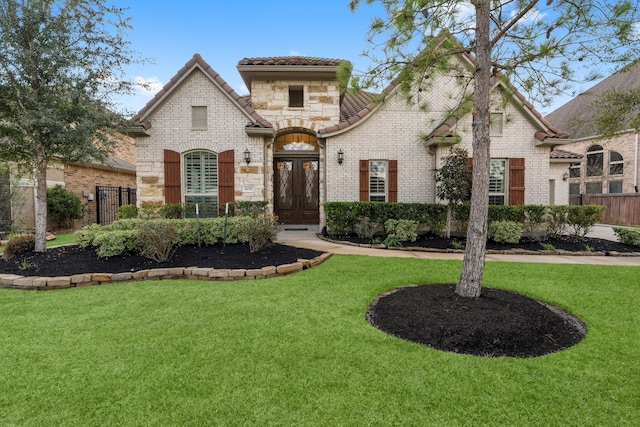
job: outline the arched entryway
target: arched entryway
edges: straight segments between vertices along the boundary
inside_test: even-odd
[[[276,137],[274,156],[274,207],[275,213],[279,218],[279,222],[286,224],[319,224],[319,179],[320,171],[318,142],[314,134],[301,131],[283,133]]]

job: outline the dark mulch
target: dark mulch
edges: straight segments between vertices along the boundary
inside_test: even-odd
[[[596,253],[602,253],[606,255],[613,252],[624,253],[640,252],[640,248],[633,246],[625,245],[621,243],[603,239],[591,238],[577,238],[565,236],[560,238],[550,238],[543,241],[534,241],[522,238],[518,244],[502,243],[497,243],[490,240],[487,241],[487,249],[500,251],[505,250],[518,249],[530,251],[544,251],[543,243],[548,244],[559,250],[574,252],[583,252],[588,251]],[[449,239],[428,234],[420,236],[415,242],[402,242],[402,246],[411,248],[416,247],[438,249],[444,250],[451,249],[456,249],[459,243],[463,247],[465,243],[465,238],[461,237],[453,237]],[[359,238],[355,235],[331,237],[336,240],[345,240],[353,243],[366,244],[372,243],[371,239]]]
[[[476,299],[459,297],[454,291],[456,285],[446,284],[431,284],[397,288],[378,297],[367,311],[367,319],[373,326],[395,336],[445,351],[481,356],[535,357],[554,352],[574,345],[583,339],[587,330],[580,320],[564,311],[511,291],[483,288],[481,297]]]
[[[253,269],[292,263],[301,258],[310,260],[323,252],[271,243],[256,253],[251,253],[247,244],[233,244],[225,247],[221,245],[207,246],[187,245],[178,247],[169,262],[159,263],[139,255],[127,255],[104,258],[98,258],[93,248],[82,249],[76,245],[50,248],[44,253],[31,252],[10,260],[0,259],[0,273],[28,276],[41,276],[52,277],[86,273],[111,273],[130,272],[155,268],[188,267],[239,269]]]

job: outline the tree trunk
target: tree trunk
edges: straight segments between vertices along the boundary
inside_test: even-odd
[[[474,105],[472,130],[473,134],[473,155],[472,194],[465,252],[461,274],[455,292],[462,297],[477,298],[481,293],[481,286],[486,250],[486,240],[488,224],[489,177],[490,161],[490,139],[489,135],[490,117],[491,42],[489,38],[490,20],[490,0],[473,0],[476,16],[476,25],[475,68],[473,101]]]
[[[46,192],[47,186],[47,163],[43,151],[40,147],[36,149],[36,169],[35,173],[36,183],[35,214],[35,252],[45,252],[46,248],[47,214],[47,196]]]

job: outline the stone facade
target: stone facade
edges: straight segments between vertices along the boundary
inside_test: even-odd
[[[203,150],[218,153],[234,150],[234,200],[267,200],[272,210],[274,205],[274,160],[289,153],[275,151],[274,143],[278,136],[291,132],[300,132],[318,136],[318,151],[304,153],[289,152],[292,157],[307,155],[319,159],[319,196],[320,206],[326,201],[359,201],[360,160],[397,160],[398,202],[436,202],[434,171],[449,152],[449,146],[425,146],[424,137],[440,125],[450,111],[456,108],[464,90],[455,77],[432,77],[430,87],[409,105],[399,94],[392,92],[383,104],[363,106],[346,120],[341,113],[343,98],[335,76],[317,78],[318,68],[305,80],[304,63],[292,56],[293,70],[288,76],[285,68],[264,57],[259,64],[243,60],[243,71],[255,64],[255,69],[241,72],[251,90],[248,98],[238,96],[197,54],[139,114],[133,122],[139,129],[136,135],[138,204],[166,202],[165,185],[164,150],[173,150],[182,156],[192,150]],[[566,192],[566,184],[552,176],[549,155],[552,145],[535,138],[536,133],[549,133],[549,126],[522,99],[496,85],[494,113],[499,113],[503,125],[492,135],[491,156],[495,159],[524,159],[524,204],[547,204],[561,192]],[[456,121],[453,131],[472,157],[471,113]],[[206,107],[206,127],[192,128],[192,107]],[[303,93],[302,106],[291,106],[289,95],[292,88]],[[247,165],[242,157],[245,149],[251,152],[251,162]],[[339,149],[345,154],[341,165],[335,160]],[[181,166],[182,192],[185,187],[184,166]],[[324,224],[323,211],[320,207],[320,225]],[[278,69],[270,76],[270,65]]]

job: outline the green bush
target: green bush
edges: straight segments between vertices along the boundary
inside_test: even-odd
[[[400,219],[400,220],[391,219],[384,222],[385,231],[387,232],[388,236],[391,235],[395,236],[400,242],[409,241],[414,242],[417,238],[417,234],[418,222],[416,221]]]
[[[262,216],[267,214],[268,201],[237,201],[230,204],[230,208],[232,209],[234,216],[248,216],[254,218],[258,218]]]
[[[103,232],[97,233],[93,239],[93,246],[97,247],[96,252],[98,257],[105,258],[125,254],[123,253],[131,252],[135,253],[139,247],[138,244],[138,230],[115,230],[107,231],[103,230]]]
[[[276,236],[279,230],[279,225],[273,216],[269,215],[262,215],[255,217],[251,217],[249,221],[244,221],[238,224],[238,229],[242,235],[246,235],[247,237],[251,253],[254,253],[260,250],[271,240]]]
[[[157,262],[166,262],[170,260],[179,242],[179,233],[171,222],[159,220],[153,220],[145,223],[140,227],[138,234],[138,239],[140,250],[140,254]]]
[[[149,203],[144,203],[138,211],[138,216],[143,219],[157,219],[161,217],[160,213],[159,213],[161,206],[155,204]]]
[[[529,237],[534,240],[538,240],[542,237],[543,231],[543,225],[547,207],[543,205],[524,205],[524,218],[525,216],[523,232]]]
[[[55,186],[47,189],[47,208],[48,214],[52,220],[59,224],[63,228],[73,228],[74,222],[76,220],[84,218],[85,210],[80,197],[68,192],[65,188],[60,185]]]
[[[371,240],[375,234],[380,224],[372,221],[368,217],[359,218],[359,221],[355,224],[354,229],[357,235],[361,238],[365,238]]]
[[[627,245],[632,246],[640,247],[640,228],[613,227],[614,234],[617,236],[620,242]]]
[[[575,237],[583,237],[592,229],[594,225],[602,219],[602,213],[605,208],[604,206],[592,205],[570,205],[567,214],[567,225],[571,233],[570,234]]]
[[[120,206],[116,215],[117,220],[118,219],[126,219],[137,218],[138,214],[138,210],[136,206],[131,204],[127,204],[129,205],[124,205]]]
[[[182,219],[184,216],[185,210],[184,206],[180,203],[173,203],[171,204],[165,204],[159,208],[158,213],[162,218],[169,219]]]
[[[518,243],[522,235],[523,227],[521,223],[513,221],[492,221],[488,228],[488,238],[498,243]]]
[[[546,225],[546,237],[556,238],[565,234],[567,226],[567,219],[569,206],[565,205],[548,206],[545,217]]]
[[[21,234],[13,236],[9,239],[2,255],[5,260],[8,260],[25,253],[31,251],[35,250],[35,235],[31,234]]]
[[[97,234],[103,231],[103,227],[98,224],[91,224],[83,227],[75,233],[75,238],[76,242],[79,246],[84,248],[89,246],[93,246],[95,237]]]

